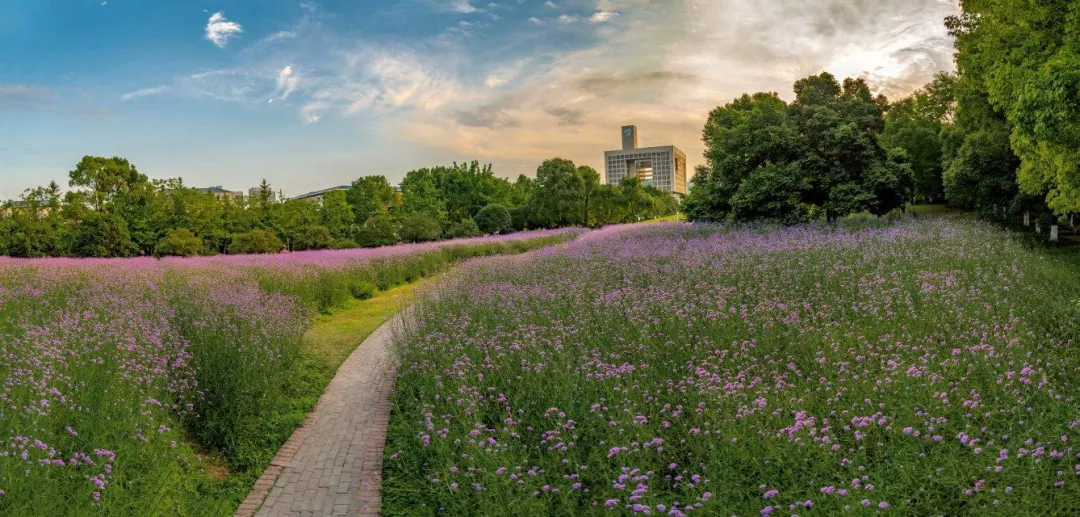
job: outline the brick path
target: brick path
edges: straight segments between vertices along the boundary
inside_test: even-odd
[[[401,325],[403,316],[399,314],[373,332],[342,365],[302,427],[284,444],[236,513],[237,517],[308,516],[376,516],[381,508],[381,473],[384,445],[390,410],[389,394],[393,384],[395,366],[389,349],[393,331]]]

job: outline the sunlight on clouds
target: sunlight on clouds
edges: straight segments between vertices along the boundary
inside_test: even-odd
[[[241,25],[226,19],[223,13],[219,11],[213,14],[209,19],[205,29],[205,34],[206,38],[220,48],[224,48],[228,43],[231,38],[243,32]]]

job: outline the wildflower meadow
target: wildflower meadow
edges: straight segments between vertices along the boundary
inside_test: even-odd
[[[803,225],[784,229],[671,224],[601,230],[559,246],[524,255],[475,261],[428,294],[415,313],[415,326],[397,340],[402,358],[389,428],[384,471],[384,515],[948,515],[1080,515],[1079,355],[1074,344],[1080,324],[1078,264],[1074,253],[1032,248],[993,226],[964,219],[909,218],[894,223],[853,221],[839,226]]]
[[[562,242],[575,236],[578,230],[556,230],[375,249],[308,252],[266,256],[229,256],[186,259],[0,259],[0,455],[0,515],[230,515],[281,444],[301,422],[331,378],[336,365],[326,365],[302,346],[302,338],[314,315],[340,307],[353,298],[369,298],[379,291],[441,271],[458,260],[483,255],[520,252]]]

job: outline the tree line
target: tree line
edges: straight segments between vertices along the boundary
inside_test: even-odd
[[[1031,3],[1023,0],[964,0],[961,15],[948,17],[944,23],[955,40],[955,72],[938,74],[933,81],[896,103],[872,94],[863,79],[838,80],[827,72],[795,82],[795,100],[788,104],[775,93],[748,94],[711,112],[704,128],[705,164],[697,169],[684,209],[691,220],[736,221],[769,220],[786,223],[835,218],[861,211],[879,215],[903,209],[910,203],[941,203],[972,210],[987,218],[1012,219],[1025,212],[1047,223],[1080,210],[1080,53],[1076,34],[1080,34],[1080,3],[1064,0]]]
[[[182,179],[150,179],[126,159],[85,156],[70,173],[67,192],[55,182],[26,191],[19,199],[0,205],[0,254],[16,257],[70,256],[74,257],[185,256],[227,253],[261,253],[379,246],[567,226],[593,226],[636,221],[675,213],[679,205],[673,196],[631,178],[615,186],[602,185],[597,171],[557,157],[539,165],[535,178],[522,175],[513,182],[495,175],[491,165],[481,166],[478,161],[409,171],[397,190],[382,175],[357,178],[348,189],[324,193],[321,202],[299,199],[274,202],[271,187],[264,179],[257,196],[221,198],[184,184]]]

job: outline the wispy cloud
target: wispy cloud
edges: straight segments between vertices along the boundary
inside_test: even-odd
[[[598,11],[589,18],[590,23],[603,23],[611,20],[619,16],[619,13],[611,11]]]
[[[290,94],[295,91],[300,81],[300,76],[295,73],[291,65],[287,65],[278,72],[276,87],[274,94],[277,100],[286,100]]]
[[[30,85],[22,85],[0,84],[0,108],[42,108],[47,106],[58,98],[57,94],[54,90],[42,86]]]
[[[224,48],[228,43],[230,39],[243,32],[242,27],[239,23],[229,21],[220,10],[210,16],[205,29],[205,37],[210,41],[220,48]]]
[[[156,86],[158,87],[147,88],[134,91],[124,94],[119,98],[123,101],[126,101],[138,98],[160,94],[169,90],[169,86]]]

